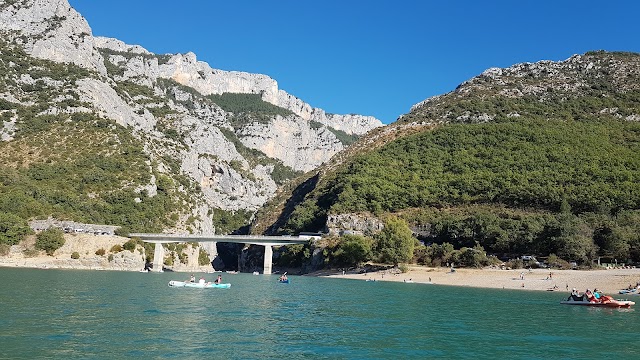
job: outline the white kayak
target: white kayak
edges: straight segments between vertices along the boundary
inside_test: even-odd
[[[223,289],[230,288],[231,284],[229,283],[218,284],[212,283],[189,282],[171,280],[168,285],[172,287],[179,287],[202,288],[219,288]]]

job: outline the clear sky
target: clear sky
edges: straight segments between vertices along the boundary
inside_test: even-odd
[[[458,0],[103,0],[70,0],[71,5],[87,19],[95,35],[117,38],[129,44],[137,44],[157,54],[194,52],[199,60],[207,62],[213,68],[265,74],[278,81],[279,87],[313,106],[331,113],[373,115],[388,124],[408,111],[412,105],[432,96],[452,91],[457,85],[491,67],[507,67],[517,63],[544,60],[564,60],[572,55],[597,50],[640,52],[640,1],[564,0]]]

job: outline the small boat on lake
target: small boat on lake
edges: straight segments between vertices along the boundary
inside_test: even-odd
[[[560,302],[561,304],[572,305],[592,306],[597,307],[625,308],[628,308],[635,304],[635,302],[626,300],[618,300],[614,299],[610,296],[603,296],[597,300],[591,300],[584,294],[579,296],[572,294],[565,300]]]
[[[284,272],[282,276],[279,277],[278,281],[281,283],[289,283],[289,280],[287,276],[287,272]]]
[[[231,284],[229,283],[218,284],[212,283],[190,282],[179,281],[171,280],[168,285],[171,287],[178,287],[201,288],[218,288],[223,289],[230,288]]]
[[[637,293],[638,288],[634,288],[632,289],[627,289],[619,290],[619,294],[632,294]]]

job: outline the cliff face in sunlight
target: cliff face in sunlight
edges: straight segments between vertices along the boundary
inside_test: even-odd
[[[64,0],[0,0],[0,20],[2,63],[0,143],[8,167],[22,175],[35,165],[58,166],[65,161],[99,157],[121,162],[116,168],[91,162],[92,172],[106,171],[112,174],[120,171],[122,176],[109,186],[74,186],[63,194],[93,207],[114,191],[130,191],[122,200],[132,207],[149,202],[160,192],[169,196],[158,217],[166,219],[154,225],[165,230],[186,230],[209,233],[214,231],[221,218],[242,216],[245,222],[252,212],[273,196],[278,186],[301,173],[316,168],[368,131],[383,124],[371,116],[328,114],[279,89],[276,81],[264,75],[214,69],[193,54],[154,54],[137,45],[128,45],[116,39],[93,36],[88,22]],[[59,215],[69,217],[89,216],[86,221],[113,221],[113,217],[67,208]],[[54,205],[51,199],[45,199],[30,216],[51,215]],[[76,185],[78,172],[89,168],[79,165],[75,174],[60,175],[58,181]],[[145,228],[145,221],[125,219],[128,228]],[[76,144],[69,137],[83,138]],[[126,173],[137,166],[136,174]],[[110,212],[103,206],[98,212]],[[32,180],[25,174],[24,183]],[[120,158],[124,154],[137,158]],[[46,144],[37,140],[47,137]]]

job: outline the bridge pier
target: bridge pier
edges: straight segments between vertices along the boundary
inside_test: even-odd
[[[153,271],[156,272],[162,272],[163,270],[164,254],[164,249],[162,243],[155,243],[155,247],[153,265]]]
[[[272,264],[273,250],[271,245],[264,245],[265,248],[264,259],[263,274],[271,274],[272,272]]]

